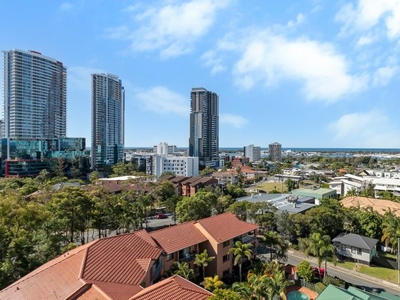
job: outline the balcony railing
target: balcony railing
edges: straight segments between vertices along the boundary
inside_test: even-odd
[[[179,262],[189,262],[194,260],[195,258],[196,253],[189,253],[191,254],[187,253],[189,254],[185,254],[179,257]]]

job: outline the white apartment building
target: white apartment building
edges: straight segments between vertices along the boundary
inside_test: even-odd
[[[168,143],[164,142],[160,142],[158,145],[154,146],[153,147],[153,153],[154,153],[158,155],[164,155],[180,153],[176,145],[168,145]]]
[[[370,184],[374,185],[375,198],[379,192],[387,191],[399,194],[400,192],[400,179],[394,178],[390,178],[371,176],[366,176],[364,177],[347,174],[345,176],[333,178],[333,181],[329,183],[330,188],[334,189],[342,196],[346,196],[350,190],[354,190],[358,193],[362,192]]]
[[[255,146],[252,144],[253,145],[245,146],[244,149],[244,156],[249,159],[249,162],[253,162],[260,161],[261,157],[261,149],[259,146]]]
[[[178,176],[184,176],[188,177],[193,176],[199,176],[199,157],[185,157],[181,156],[161,155],[153,155],[153,162],[152,166],[153,166],[152,174],[158,179],[163,173],[170,172]]]

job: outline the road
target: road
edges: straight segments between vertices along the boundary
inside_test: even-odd
[[[173,218],[172,220],[172,216],[167,214],[168,216],[167,218],[163,219],[150,219],[152,218],[147,219],[147,228],[155,228],[163,226],[172,225],[174,225],[175,224]],[[146,228],[146,224],[143,224],[143,227]]]
[[[398,288],[387,285],[381,284],[379,282],[371,281],[367,279],[348,272],[348,271],[333,267],[328,266],[327,273],[331,276],[336,276],[347,282],[369,291],[378,292],[383,290],[396,295],[400,297],[400,287]],[[288,259],[287,263],[294,265],[299,264],[302,260],[306,260],[310,262],[313,267],[317,267],[317,264],[310,259],[299,257],[292,254],[288,253]]]

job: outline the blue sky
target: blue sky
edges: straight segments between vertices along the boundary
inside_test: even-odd
[[[111,73],[120,76],[126,91],[126,146],[150,147],[162,142],[187,148],[189,135],[190,93],[192,87],[203,87],[218,94],[220,101],[220,147],[240,147],[252,144],[263,147],[277,140],[284,147],[311,147],[400,148],[400,92],[399,75],[400,33],[400,0],[378,0],[334,1],[312,0],[290,1],[262,0],[203,0],[181,1],[124,0],[28,1],[17,0],[10,1],[0,0],[0,50],[34,50],[63,62],[68,67],[68,137],[85,137],[90,146],[90,74],[98,72]]]

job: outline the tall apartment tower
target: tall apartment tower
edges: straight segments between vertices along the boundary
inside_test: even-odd
[[[199,157],[199,165],[203,167],[207,166],[214,167],[219,167],[219,98],[217,94],[202,88],[192,88],[191,95],[190,129],[189,148],[189,156],[195,157]]]
[[[281,150],[282,152],[281,144],[280,144],[276,142],[269,144],[269,156],[271,161],[281,161]]]
[[[259,146],[255,146],[252,144],[253,145],[245,146],[244,149],[244,156],[249,159],[249,163],[250,162],[260,161],[261,157],[261,149]]]
[[[103,171],[105,166],[110,166],[123,161],[124,139],[124,121],[125,99],[125,92],[121,82],[117,75],[103,74],[92,74],[92,111],[91,140],[91,161],[92,169]]]
[[[52,58],[44,56],[40,52],[32,51],[11,50],[9,51],[3,51],[4,57],[4,137],[8,138],[23,139],[43,139],[60,138],[66,136],[66,116],[67,112],[66,105],[66,83],[67,73],[66,68],[63,63]]]

